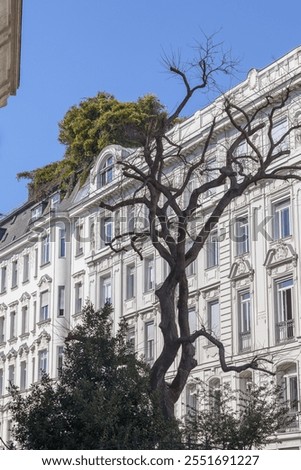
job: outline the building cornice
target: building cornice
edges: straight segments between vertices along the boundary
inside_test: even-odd
[[[20,65],[21,43],[22,13],[22,0],[0,0],[0,107],[6,106],[9,95],[15,95],[19,86],[20,78]]]

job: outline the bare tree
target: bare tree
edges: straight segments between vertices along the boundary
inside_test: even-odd
[[[160,326],[164,341],[163,349],[152,367],[151,374],[151,388],[161,392],[162,404],[167,417],[172,416],[174,407],[184,388],[190,373],[196,365],[194,341],[199,337],[205,337],[218,348],[221,370],[240,372],[247,369],[265,370],[269,358],[255,357],[248,363],[238,366],[228,365],[223,343],[204,325],[197,331],[191,332],[189,327],[188,312],[189,291],[186,272],[187,267],[194,262],[203,248],[208,237],[231,202],[240,196],[250,187],[264,180],[280,180],[301,179],[299,172],[301,165],[287,165],[280,167],[277,163],[281,157],[290,156],[290,149],[283,144],[294,130],[300,128],[300,124],[293,124],[280,136],[273,131],[279,115],[284,110],[295,92],[294,80],[273,94],[265,93],[243,104],[234,96],[227,94],[219,100],[212,113],[211,123],[201,130],[203,137],[201,148],[196,157],[196,152],[188,154],[184,142],[179,141],[171,129],[174,122],[195,93],[207,89],[213,84],[217,73],[229,73],[233,65],[223,53],[216,62],[216,48],[210,39],[204,48],[200,48],[200,57],[187,71],[174,61],[169,62],[169,71],[183,82],[185,93],[181,101],[170,115],[160,112],[151,119],[145,133],[143,146],[128,158],[117,162],[121,167],[125,186],[131,182],[135,190],[121,190],[119,200],[106,195],[100,204],[102,208],[114,212],[136,205],[145,206],[148,216],[147,226],[142,229],[125,230],[117,234],[110,244],[114,251],[126,250],[129,245],[139,256],[143,257],[143,245],[149,239],[161,258],[167,262],[170,270],[164,282],[154,291],[159,303],[161,319]],[[209,215],[201,219],[203,196],[216,188],[223,188]],[[223,158],[216,158],[212,164],[217,133],[223,133],[228,137],[224,139]],[[179,354],[180,358],[176,374],[170,382],[166,382],[166,373]],[[198,83],[191,85],[190,70],[198,71]],[[267,144],[263,146],[255,137],[265,132]],[[195,181],[194,189],[189,193],[189,182]]]

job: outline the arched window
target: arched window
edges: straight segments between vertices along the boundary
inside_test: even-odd
[[[114,161],[112,155],[109,155],[103,163],[100,169],[98,177],[98,188],[100,188],[110,183],[113,179],[113,165]]]

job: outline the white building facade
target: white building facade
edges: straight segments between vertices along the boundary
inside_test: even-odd
[[[114,308],[113,328],[117,329],[119,320],[125,316],[129,326],[128,337],[136,351],[151,365],[162,350],[162,339],[159,327],[160,313],[155,291],[167,275],[168,267],[149,242],[144,241],[142,261],[132,249],[115,253],[106,244],[126,225],[130,232],[145,221],[142,207],[132,207],[111,214],[98,207],[102,198],[119,194],[120,188],[127,194],[136,189],[122,178],[117,161],[131,158],[136,152],[113,144],[100,152],[86,185],[75,189],[70,198],[60,201],[59,192],[38,204],[28,203],[0,221],[0,437],[6,442],[10,439],[9,395],[6,389],[9,380],[26,392],[31,383],[38,381],[43,369],[55,378],[62,364],[64,337],[79,318],[84,303],[88,299],[99,309],[109,300]],[[227,363],[237,365],[248,362],[257,354],[269,359],[266,367],[276,373],[277,381],[285,384],[286,397],[295,420],[280,436],[281,443],[273,444],[274,448],[301,449],[300,423],[301,323],[300,311],[301,277],[299,256],[301,252],[301,182],[294,180],[287,182],[270,180],[252,187],[231,203],[220,219],[196,261],[187,268],[190,292],[189,303],[189,319],[191,332],[204,325],[225,344]],[[298,121],[301,114],[299,84],[301,80],[301,47],[259,72],[252,70],[245,81],[229,93],[241,97],[246,103],[258,99],[268,90],[272,91],[293,81],[296,89],[286,106],[282,108],[275,126],[275,132],[284,133],[287,127]],[[246,388],[249,381],[260,383],[266,380],[266,374],[247,370],[243,374],[222,373],[217,349],[204,338],[198,338],[195,345],[198,365],[192,372],[185,391],[176,405],[176,415],[184,418],[188,406],[194,405],[197,388],[196,378],[214,387],[230,381],[234,388]],[[171,136],[185,148],[186,155],[197,158],[204,142],[204,130],[221,104],[221,99],[197,113],[171,131]],[[221,113],[216,132],[216,146],[208,157],[218,159],[225,142],[225,128],[230,139],[233,131]],[[297,129],[282,143],[291,149],[290,162],[301,163],[301,132]],[[213,207],[224,189],[220,187],[203,196],[201,218]],[[255,136],[258,145],[264,145],[265,134],[259,133]],[[170,173],[177,177],[177,168],[171,162]],[[168,372],[172,378],[177,364]],[[286,165],[286,155],[278,164]]]

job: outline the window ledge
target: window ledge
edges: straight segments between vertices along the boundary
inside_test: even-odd
[[[13,336],[15,337],[10,338],[8,341],[8,342],[10,345],[16,343],[17,341],[17,337]]]
[[[40,268],[43,268],[49,265],[50,265],[50,261],[48,261],[40,264]]]
[[[49,324],[51,322],[51,318],[47,318],[49,319],[41,320],[38,322],[37,323],[37,324],[39,327],[45,325],[45,324]]]
[[[19,336],[21,340],[22,339],[25,339],[29,337],[30,335],[30,333],[29,332],[25,332],[23,333]]]

